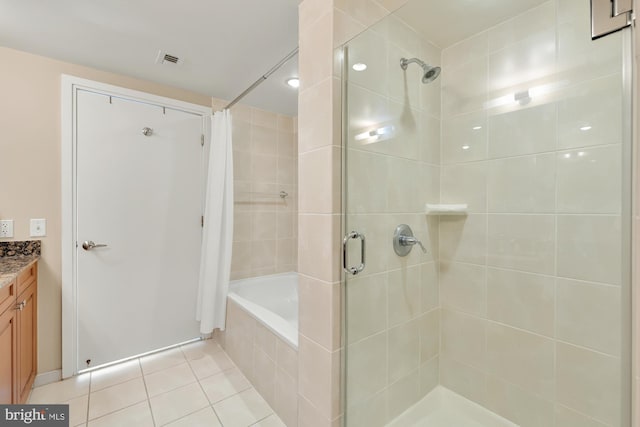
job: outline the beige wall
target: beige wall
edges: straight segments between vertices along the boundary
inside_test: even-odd
[[[67,74],[202,105],[212,105],[210,97],[166,86],[76,65],[1,47],[0,55],[3,59],[0,69],[0,127],[2,134],[0,141],[0,219],[14,219],[14,240],[29,240],[29,218],[47,218],[47,236],[42,239],[42,257],[39,268],[38,372],[42,373],[61,368],[61,213],[60,165],[61,74]]]

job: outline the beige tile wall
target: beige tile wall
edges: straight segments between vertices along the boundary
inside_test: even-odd
[[[420,67],[412,66],[402,73],[400,59],[418,57],[432,64],[440,64],[441,51],[397,18],[392,16],[372,26],[349,43],[347,55],[348,91],[348,114],[346,150],[347,162],[346,231],[356,230],[366,235],[367,267],[361,275],[346,278],[346,407],[349,426],[383,426],[430,392],[438,383],[440,321],[438,287],[438,218],[424,216],[425,203],[439,203],[440,181],[440,80],[424,86],[421,82]],[[396,226],[407,223],[428,249],[427,255],[416,246],[406,258],[399,257],[393,250],[391,238]],[[381,138],[363,138],[359,136],[386,126],[389,133]],[[352,242],[349,259],[354,263],[359,259],[359,244]],[[368,64],[366,71],[356,72],[350,66],[360,62]]]
[[[440,227],[440,288],[442,299],[441,383],[523,426],[620,425],[621,373],[621,241],[621,61],[619,33],[591,43],[589,33],[589,8],[577,0],[552,1],[444,50],[442,81],[443,118],[441,199],[443,203],[469,202],[469,216],[443,220]],[[529,89],[532,99],[521,104],[514,101],[514,94]]]
[[[385,16],[405,1],[341,0],[306,0],[301,3],[299,11],[299,72],[301,80],[299,99],[299,173],[300,193],[306,196],[300,200],[298,234],[299,269],[301,285],[300,299],[299,394],[299,426],[337,426],[341,421],[342,408],[340,403],[341,317],[341,293],[339,255],[341,240],[341,134],[340,55],[333,50],[365,28]],[[303,321],[304,313],[314,313],[314,321]]]
[[[469,202],[470,214],[465,218],[443,218],[439,226],[440,289],[442,306],[439,324],[431,324],[431,337],[441,331],[440,363],[421,371],[420,382],[431,376],[458,392],[523,425],[563,425],[616,426],[620,368],[619,344],[609,332],[621,328],[614,315],[620,288],[615,235],[620,223],[619,180],[605,171],[618,170],[620,103],[614,99],[605,105],[620,70],[616,36],[596,42],[596,55],[584,53],[593,47],[588,37],[571,35],[575,29],[588,30],[587,11],[579,0],[561,0],[541,7],[442,52],[442,145],[438,160],[441,202]],[[352,282],[355,319],[346,319],[355,340],[351,353],[364,355],[350,369],[358,392],[370,397],[365,404],[349,408],[350,423],[374,425],[389,416],[398,400],[388,398],[398,388],[386,384],[389,375],[400,375],[408,360],[387,361],[388,342],[411,346],[405,336],[419,337],[425,321],[417,329],[406,318],[418,308],[412,304],[387,316],[380,316],[394,298],[389,292],[388,256],[375,249],[376,234],[383,240],[388,224],[371,216],[368,231],[370,276],[359,278],[369,289]],[[336,82],[329,84],[328,63],[312,70],[313,59],[328,58],[329,43],[321,29],[333,26],[335,47],[386,15],[378,7],[397,8],[405,2],[336,1],[332,12],[330,2],[307,0],[301,6],[301,73],[310,77],[300,94],[301,151],[318,149],[336,142],[337,122],[326,102],[337,111]],[[309,301],[300,303],[302,312],[322,288],[317,278],[325,279],[323,308],[315,319],[326,319],[324,333],[301,331],[326,344],[301,347],[336,380],[336,369],[328,367],[336,352],[335,311],[335,264],[325,257],[320,265],[309,263],[301,272],[309,278]],[[336,411],[325,398],[336,391],[335,385],[325,384],[318,394],[301,388],[300,425],[329,425]],[[378,147],[360,152],[367,183],[382,190],[385,182],[377,172],[389,173],[389,162],[375,161],[385,155],[411,156],[411,148],[386,152]],[[331,166],[313,174],[333,184],[330,195],[307,213],[336,214],[334,158]],[[383,214],[393,196],[385,192],[384,196],[370,198],[348,195],[355,206]],[[521,106],[509,101],[515,92],[535,86],[543,96]],[[374,81],[359,82],[374,111],[387,100],[375,93]],[[406,285],[405,298],[414,300],[419,293],[423,309],[426,295],[437,301],[437,292],[416,292],[416,286]],[[395,383],[407,397],[420,388],[416,380],[410,378]],[[403,334],[381,333],[390,320],[408,324]],[[369,48],[375,50],[385,38],[371,35]],[[431,117],[431,130],[440,128],[437,118]],[[406,264],[407,278],[418,274]],[[309,220],[300,230],[320,223]],[[585,119],[593,128],[581,131]],[[326,221],[325,233],[336,229]],[[327,255],[332,249],[325,248],[317,254]],[[313,365],[300,363],[301,372]],[[393,85],[383,79],[382,84],[393,90]],[[348,95],[358,100],[358,89]],[[386,378],[371,373],[387,371]],[[374,62],[389,59],[379,54]]]
[[[297,118],[259,109],[237,103],[232,109],[234,172],[234,229],[231,280],[292,271],[297,271],[298,197]],[[220,109],[227,105],[225,101],[214,99],[214,109]],[[277,195],[284,190],[289,196],[283,199]]]
[[[298,427],[298,355],[297,350],[271,331],[232,300],[228,300],[226,328],[224,332],[216,330],[216,338],[221,344],[229,356],[286,425],[288,427]]]

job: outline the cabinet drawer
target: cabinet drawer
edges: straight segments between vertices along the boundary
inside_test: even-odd
[[[37,274],[37,263],[33,263],[32,265],[27,268],[18,275],[17,282],[17,293],[19,294],[25,290],[29,285],[35,281]]]
[[[0,289],[0,314],[4,313],[8,307],[14,308],[16,301],[16,281],[13,281]]]

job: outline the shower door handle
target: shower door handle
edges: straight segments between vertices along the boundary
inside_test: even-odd
[[[365,267],[366,248],[365,250],[365,236],[362,234],[355,231],[352,231],[345,236],[343,240],[343,270],[347,273],[354,275],[361,273]],[[359,239],[361,242],[361,263],[356,267],[347,267],[347,246],[350,239]]]

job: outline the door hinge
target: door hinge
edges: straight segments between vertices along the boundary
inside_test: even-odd
[[[201,146],[204,146],[205,140],[205,135],[203,134],[201,134],[200,143],[201,141]]]
[[[204,218],[205,217],[201,216],[201,227],[205,226],[204,225]]]
[[[632,17],[633,13],[631,0],[591,0],[591,25],[592,39],[595,40],[632,25]]]

